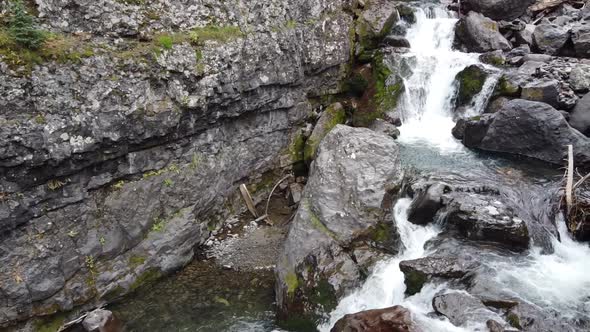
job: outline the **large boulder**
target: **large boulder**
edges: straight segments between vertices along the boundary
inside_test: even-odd
[[[543,80],[539,81],[534,81],[525,85],[522,87],[521,98],[526,100],[542,102],[550,105],[554,107],[559,107],[559,82],[556,80]]]
[[[517,1],[511,0],[463,0],[462,4],[465,10],[472,10],[480,13],[495,20],[510,20],[521,16],[531,4],[535,3],[535,0],[521,0]]]
[[[411,312],[407,309],[401,306],[395,306],[389,308],[369,310],[353,314],[346,315],[336,322],[330,332],[358,332],[373,331],[377,332],[381,331],[396,332],[417,332],[421,331],[412,319]]]
[[[471,52],[478,52],[480,53],[497,50],[509,51],[512,47],[510,43],[499,31],[498,24],[494,21],[476,12],[470,12],[467,16],[463,17],[457,24],[455,35],[455,46],[464,51]]]
[[[590,93],[587,93],[577,104],[571,113],[569,122],[571,126],[579,131],[585,135],[590,137]]]
[[[547,104],[519,99],[515,99],[507,103],[500,111],[493,114],[485,114],[480,117],[476,117],[469,120],[464,124],[463,143],[468,147],[487,151],[496,152],[536,159],[562,167],[567,154],[567,145],[572,144],[574,148],[574,155],[576,166],[585,168],[590,167],[590,139],[571,127],[566,121],[562,114]]]
[[[537,246],[552,249],[551,238],[557,235],[554,218],[557,204],[549,199],[543,205],[544,209],[542,213],[530,203],[528,196],[531,191],[536,192],[538,188],[525,186],[513,189],[512,184],[503,184],[502,179],[493,177],[491,173],[489,179],[466,177],[453,174],[440,174],[433,178],[426,178],[416,181],[411,187],[411,191],[415,193],[413,201],[408,210],[410,216],[425,205],[416,203],[423,201],[424,193],[433,188],[443,186],[444,190],[437,194],[429,212],[429,220],[442,226],[445,234],[470,243],[484,243],[499,248],[520,251],[527,248],[531,238]],[[535,213],[530,212],[535,209]]]
[[[570,33],[568,28],[549,23],[544,23],[537,26],[533,34],[533,39],[534,47],[545,54],[556,55],[560,53],[570,37]]]
[[[446,216],[447,229],[458,232],[461,235],[472,240],[493,242],[502,244],[504,247],[516,250],[528,249],[530,238],[528,228],[524,220],[518,217],[510,207],[499,201],[494,196],[481,194],[472,194],[466,195],[455,196],[453,201],[448,204]]]
[[[396,231],[390,216],[390,210],[401,185],[401,176],[398,146],[392,138],[364,128],[354,128],[338,125],[321,142],[316,159],[312,165],[307,185],[276,266],[276,294],[279,318],[286,326],[297,323],[316,326],[323,313],[330,311],[336,304],[337,299],[347,291],[359,285],[360,280],[374,260],[386,254],[396,254],[398,245]],[[369,258],[363,262],[362,257]]]
[[[590,58],[590,25],[585,21],[583,21],[574,26],[571,31],[571,38],[573,43],[576,56],[586,58]]]

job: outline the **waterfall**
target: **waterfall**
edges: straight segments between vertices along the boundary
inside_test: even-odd
[[[472,156],[451,134],[453,126],[453,100],[455,93],[455,76],[466,67],[473,64],[479,64],[478,55],[462,53],[452,49],[456,19],[455,15],[438,8],[416,10],[417,22],[406,34],[412,48],[404,57],[411,57],[415,66],[411,75],[404,78],[405,92],[400,102],[402,123],[399,141],[402,146],[422,146],[438,150],[432,156],[449,154]],[[561,242],[554,238],[555,254],[542,256],[540,249],[533,248],[529,254],[506,257],[482,252],[482,260],[497,273],[495,279],[506,291],[523,300],[547,308],[555,308],[564,316],[574,317],[578,314],[588,314],[590,310],[590,265],[585,262],[590,255],[590,249],[587,245],[574,242],[565,229],[565,222],[560,222]],[[438,235],[440,231],[436,225],[420,226],[407,222],[407,211],[410,203],[410,199],[400,199],[394,207],[394,220],[405,248],[400,254],[389,260],[377,264],[372,274],[359,289],[344,297],[330,314],[329,321],[318,327],[321,332],[328,332],[336,321],[347,314],[397,305],[406,306],[413,314],[413,318],[424,331],[486,331],[485,322],[468,322],[465,326],[457,327],[445,319],[432,318],[432,299],[435,295],[451,291],[446,283],[439,284],[427,283],[418,294],[405,298],[404,274],[399,269],[400,261],[424,257],[430,254],[424,250],[425,243]],[[464,115],[471,116],[481,113],[493,91],[499,75],[498,71],[487,66],[492,72],[481,91]],[[473,159],[460,157],[466,163],[471,163]]]
[[[417,21],[407,33],[407,38],[411,45],[411,52],[404,56],[413,58],[415,64],[412,75],[404,80],[406,90],[400,101],[400,108],[402,123],[400,141],[404,143],[423,143],[440,148],[441,152],[455,152],[463,150],[463,146],[452,137],[451,131],[455,124],[453,120],[453,100],[455,93],[455,76],[467,66],[479,63],[477,54],[468,54],[453,50],[454,28],[457,21],[456,15],[435,7],[428,9],[416,9],[416,15]],[[475,101],[475,106],[465,115],[475,115],[480,113],[495,85],[497,75],[493,75],[487,80],[482,92]]]
[[[382,262],[376,266],[374,271],[361,288],[341,300],[337,307],[330,315],[330,321],[318,328],[323,332],[328,332],[338,319],[347,314],[372,309],[383,308],[398,304],[404,305],[414,313],[417,322],[428,331],[454,332],[459,331],[468,331],[453,325],[447,321],[429,318],[426,314],[431,311],[431,302],[433,295],[444,289],[445,285],[434,286],[428,284],[420,293],[404,299],[406,287],[404,283],[404,275],[398,266],[401,261],[419,258],[425,256],[424,243],[438,235],[440,231],[436,225],[421,226],[410,223],[407,218],[407,213],[411,200],[406,198],[399,200],[394,207],[394,219],[405,250],[393,259]]]

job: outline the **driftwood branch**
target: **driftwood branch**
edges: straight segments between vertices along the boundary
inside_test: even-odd
[[[567,170],[566,191],[566,206],[568,215],[573,205],[573,182],[574,168],[573,149],[573,145],[568,145],[568,166]]]
[[[248,209],[255,218],[259,217],[258,216],[251,196],[245,184],[241,184],[240,187],[240,191],[243,198],[246,204]]]
[[[587,180],[590,178],[590,173],[589,173],[583,177],[578,181],[574,184],[573,189],[574,191],[577,188]]]

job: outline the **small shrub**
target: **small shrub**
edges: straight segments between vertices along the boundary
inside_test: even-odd
[[[10,37],[18,44],[26,48],[34,50],[40,48],[46,39],[45,33],[37,28],[34,16],[30,15],[27,11],[25,6],[21,0],[17,0],[12,3],[10,7],[10,16],[8,22],[8,29]]]
[[[163,48],[168,50],[171,49],[172,49],[174,42],[173,38],[171,36],[167,35],[162,35],[157,38],[157,40],[158,44]]]

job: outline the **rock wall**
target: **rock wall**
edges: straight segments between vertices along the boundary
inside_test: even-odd
[[[235,206],[227,203],[240,182],[276,167],[280,158],[288,154],[291,134],[310,109],[309,97],[337,92],[351,53],[352,8],[349,0],[302,1],[133,1],[35,0],[42,25],[63,40],[73,43],[65,58],[48,58],[32,63],[19,63],[4,52],[0,57],[0,239],[0,327],[33,316],[68,310],[82,304],[105,302],[136,289],[145,282],[179,268],[191,260],[195,249]]]

